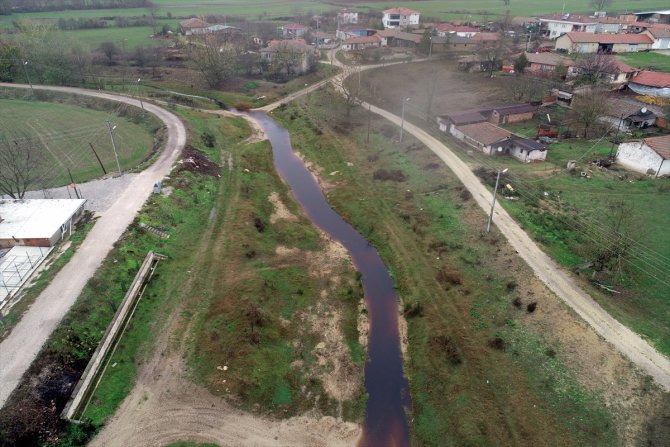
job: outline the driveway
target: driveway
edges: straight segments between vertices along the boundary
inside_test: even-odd
[[[7,399],[50,335],[76,300],[87,282],[94,274],[121,235],[132,221],[151,193],[154,183],[164,178],[171,170],[174,163],[178,158],[186,142],[186,130],[180,119],[173,114],[155,105],[144,102],[144,109],[156,116],[166,125],[168,136],[166,145],[158,159],[150,167],[133,177],[114,202],[101,212],[97,222],[75,254],[56,276],[50,284],[39,296],[10,334],[0,345],[0,407],[4,405]],[[100,98],[136,106],[141,106],[137,100],[112,94],[68,87],[32,86],[36,89],[56,91]],[[0,83],[0,87],[19,88],[29,88],[25,85]]]

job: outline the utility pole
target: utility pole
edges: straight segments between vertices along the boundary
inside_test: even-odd
[[[140,90],[140,84],[141,78],[138,78],[136,82],[136,85],[137,93],[143,112],[145,111],[143,104],[142,96]]]
[[[105,176],[107,174],[106,170],[98,155],[93,146],[92,143],[89,142],[89,146],[90,146],[92,150],[102,169]]]
[[[617,128],[617,132],[611,147],[609,156],[610,160],[613,160],[614,156],[614,146],[616,141],[618,141],[618,137],[621,127],[624,115],[623,114],[620,116],[620,120]]]
[[[429,53],[428,58],[430,59],[432,56],[432,46],[433,48],[432,36],[430,36],[429,39],[430,43],[429,48]]]
[[[75,194],[77,198],[78,199],[82,198],[79,193],[76,187],[76,183],[74,181],[71,173],[70,168],[67,168],[68,174],[70,178],[71,182],[71,185],[75,192]]]
[[[116,146],[113,132],[116,127],[117,126],[113,125],[111,120],[107,120],[107,123],[113,149],[115,156],[118,169],[120,175],[122,174]]]
[[[28,71],[27,69],[28,61],[24,60],[22,64],[26,78],[30,86],[31,92],[31,94],[34,94],[34,91],[32,83],[29,77]]]
[[[403,141],[403,137],[405,114],[405,106],[406,102],[410,100],[410,98],[404,98],[402,104],[401,122],[400,135],[399,141],[401,142]]]
[[[506,168],[502,170],[501,169],[497,169],[497,174],[495,187],[493,195],[493,199],[487,226],[487,233],[490,232],[490,227],[492,222],[494,209],[496,201],[498,186],[499,186],[499,182],[501,175],[505,173],[509,170]]]
[[[370,135],[371,115],[371,103],[368,103],[368,113],[367,132],[367,137],[366,142],[369,143],[370,141]]]

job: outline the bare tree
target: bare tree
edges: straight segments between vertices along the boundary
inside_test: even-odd
[[[438,78],[439,70],[433,70],[431,74],[429,79],[427,79],[424,85],[425,89],[424,91],[426,96],[426,116],[425,118],[428,123],[432,120],[432,108],[434,103],[435,95],[437,91],[438,83],[439,85]]]
[[[612,0],[590,0],[590,4],[594,9],[595,7],[595,11],[605,11],[608,6],[612,4]]]
[[[220,44],[218,40],[213,35],[208,35],[202,43],[192,46],[190,58],[196,69],[201,72],[205,81],[209,87],[214,88],[219,87],[231,78],[235,73],[237,69],[237,62],[238,50],[233,44]]]
[[[594,84],[601,82],[608,83],[608,76],[615,75],[618,71],[618,66],[611,56],[603,54],[592,54],[576,62],[576,66],[579,71],[583,81]]]
[[[41,159],[39,149],[32,139],[23,136],[10,139],[5,135],[0,135],[0,192],[9,196],[15,199],[19,199],[23,198],[27,190],[35,183]]]
[[[107,59],[107,64],[111,66],[114,62],[115,57],[120,53],[119,48],[114,43],[110,41],[102,42],[99,49],[104,55]]]
[[[518,76],[505,79],[503,85],[506,89],[508,98],[513,101],[520,102],[540,100],[547,89],[542,81],[534,77],[528,76]]]
[[[344,98],[346,107],[346,116],[349,117],[352,110],[356,106],[361,102],[360,96],[362,91],[361,84],[361,71],[359,66],[349,65],[344,65],[341,72],[337,75],[333,81],[333,83],[338,91],[340,91]]]
[[[586,247],[592,262],[594,270],[615,272],[620,274],[624,271],[626,258],[630,256],[636,244],[641,237],[640,226],[637,220],[635,210],[631,203],[623,201],[614,201],[607,203],[607,209],[602,217],[603,231],[594,236],[593,240]]]
[[[589,130],[596,124],[599,117],[608,113],[608,107],[607,96],[604,92],[597,90],[592,91],[576,96],[572,103],[573,113],[573,118],[584,127],[584,138],[587,138]]]

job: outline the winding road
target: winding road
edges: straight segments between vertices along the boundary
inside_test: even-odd
[[[103,212],[82,244],[70,260],[41,294],[5,340],[0,343],[0,407],[2,407],[52,332],[75,302],[85,285],[95,272],[151,194],[154,184],[168,175],[186,143],[186,128],[177,116],[153,104],[144,102],[144,108],[162,121],[167,128],[167,142],[160,156],[151,166],[133,178],[125,190],[107,210]],[[132,98],[77,88],[42,86],[32,85],[35,90],[47,90],[94,97],[140,107],[140,102]],[[0,83],[0,87],[15,88],[29,88],[28,85]]]

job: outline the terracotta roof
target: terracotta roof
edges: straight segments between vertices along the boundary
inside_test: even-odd
[[[206,28],[210,26],[210,24],[198,18],[189,18],[191,19],[187,19],[180,22],[180,26],[185,29],[193,29]]]
[[[642,141],[646,144],[666,160],[670,159],[670,135],[666,135],[657,137],[647,138]]]
[[[415,14],[419,14],[419,11],[414,10],[405,8],[401,8],[397,7],[395,8],[391,8],[383,11],[383,13],[388,14],[397,14],[406,15]]]
[[[621,61],[616,58],[612,58],[612,61],[616,67],[617,72],[620,73],[633,73],[639,70]]]
[[[422,40],[422,35],[413,34],[400,31],[401,30],[392,29],[390,30],[381,30],[377,32],[377,35],[381,37],[393,37],[400,40],[406,40],[411,41],[418,44]]]
[[[307,29],[308,27],[308,26],[300,24],[293,23],[282,26],[285,29]]]
[[[500,33],[483,32],[472,36],[473,40],[482,42],[489,41],[496,41],[500,39]]]
[[[615,34],[599,33],[577,32],[570,32],[565,34],[573,43],[589,43],[612,44],[650,44],[654,42],[649,36],[641,34]]]
[[[597,23],[606,24],[626,24],[626,22],[614,17],[602,17],[596,19]]]
[[[342,44],[360,44],[377,43],[381,43],[381,38],[377,35],[373,35],[371,36],[356,36],[346,39]]]
[[[646,30],[646,32],[650,33],[655,39],[663,38],[667,38],[670,37],[670,28],[654,27]]]
[[[526,57],[529,63],[534,63],[544,65],[552,66],[556,66],[562,62],[566,67],[570,67],[576,65],[572,59],[567,58],[555,53],[526,53]]]
[[[642,71],[637,75],[629,80],[632,82],[638,84],[652,87],[663,88],[670,88],[670,73],[663,73],[651,71]]]
[[[568,15],[554,14],[552,15],[548,15],[540,17],[540,20],[555,21],[565,22],[584,23],[596,23],[595,19],[590,17],[578,15]]]
[[[511,136],[511,133],[503,129],[488,122],[483,122],[479,123],[459,126],[456,128],[465,135],[473,140],[485,145],[490,145],[500,141]]]
[[[465,26],[458,26],[448,23],[441,23],[435,26],[436,30],[444,32],[479,32],[481,31],[473,27]]]

